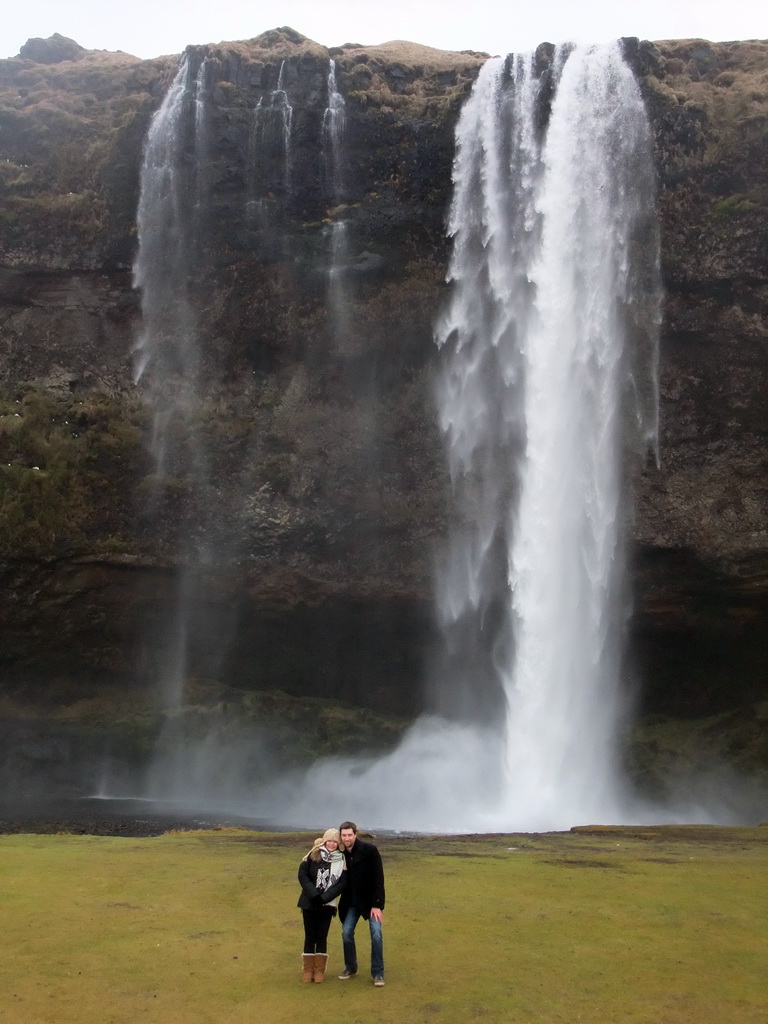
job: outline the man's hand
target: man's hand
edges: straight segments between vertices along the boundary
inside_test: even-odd
[[[378,908],[372,908],[370,915],[372,919],[381,922],[382,920],[382,910]]]

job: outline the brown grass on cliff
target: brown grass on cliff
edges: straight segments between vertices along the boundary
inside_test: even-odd
[[[489,54],[470,50],[456,51],[447,51],[405,40],[394,40],[372,46],[347,45],[342,48],[346,55],[359,55],[365,53],[371,55],[382,63],[401,63],[409,65],[419,72],[428,72],[433,70],[448,71],[466,68],[468,64],[481,64],[488,59]]]
[[[677,40],[656,44],[662,57],[663,79],[651,83],[684,108],[700,110],[705,116],[705,127],[708,145],[713,156],[725,153],[725,147],[747,136],[754,127],[764,136],[768,125],[768,41],[751,41],[716,44],[701,40]]]

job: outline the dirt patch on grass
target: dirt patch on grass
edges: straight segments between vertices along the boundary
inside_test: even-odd
[[[588,859],[580,859],[564,858],[562,859],[544,859],[541,863],[562,867],[583,867],[605,869],[621,869],[622,865],[616,862]]]
[[[570,835],[603,837],[610,836],[619,839],[655,842],[700,842],[724,844],[759,843],[768,843],[768,825],[762,825],[756,828],[691,824],[687,825],[641,826],[576,826],[570,830]]]

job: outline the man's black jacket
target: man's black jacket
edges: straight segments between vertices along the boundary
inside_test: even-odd
[[[385,899],[384,874],[381,858],[377,847],[358,838],[350,851],[345,851],[347,867],[347,884],[341,895],[339,906],[339,917],[343,921],[349,907],[353,906],[360,910],[364,919],[368,920],[372,908],[384,909]]]

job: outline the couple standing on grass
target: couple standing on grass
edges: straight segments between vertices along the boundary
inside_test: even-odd
[[[347,820],[337,829],[328,829],[300,863],[298,877],[302,891],[297,905],[302,911],[305,934],[302,981],[323,982],[328,959],[327,938],[331,922],[338,909],[341,924],[345,966],[338,979],[348,980],[356,975],[358,966],[354,932],[360,917],[369,921],[371,940],[371,973],[375,987],[384,986],[382,919],[385,897],[383,868],[379,850],[372,844],[357,837],[357,825]]]

